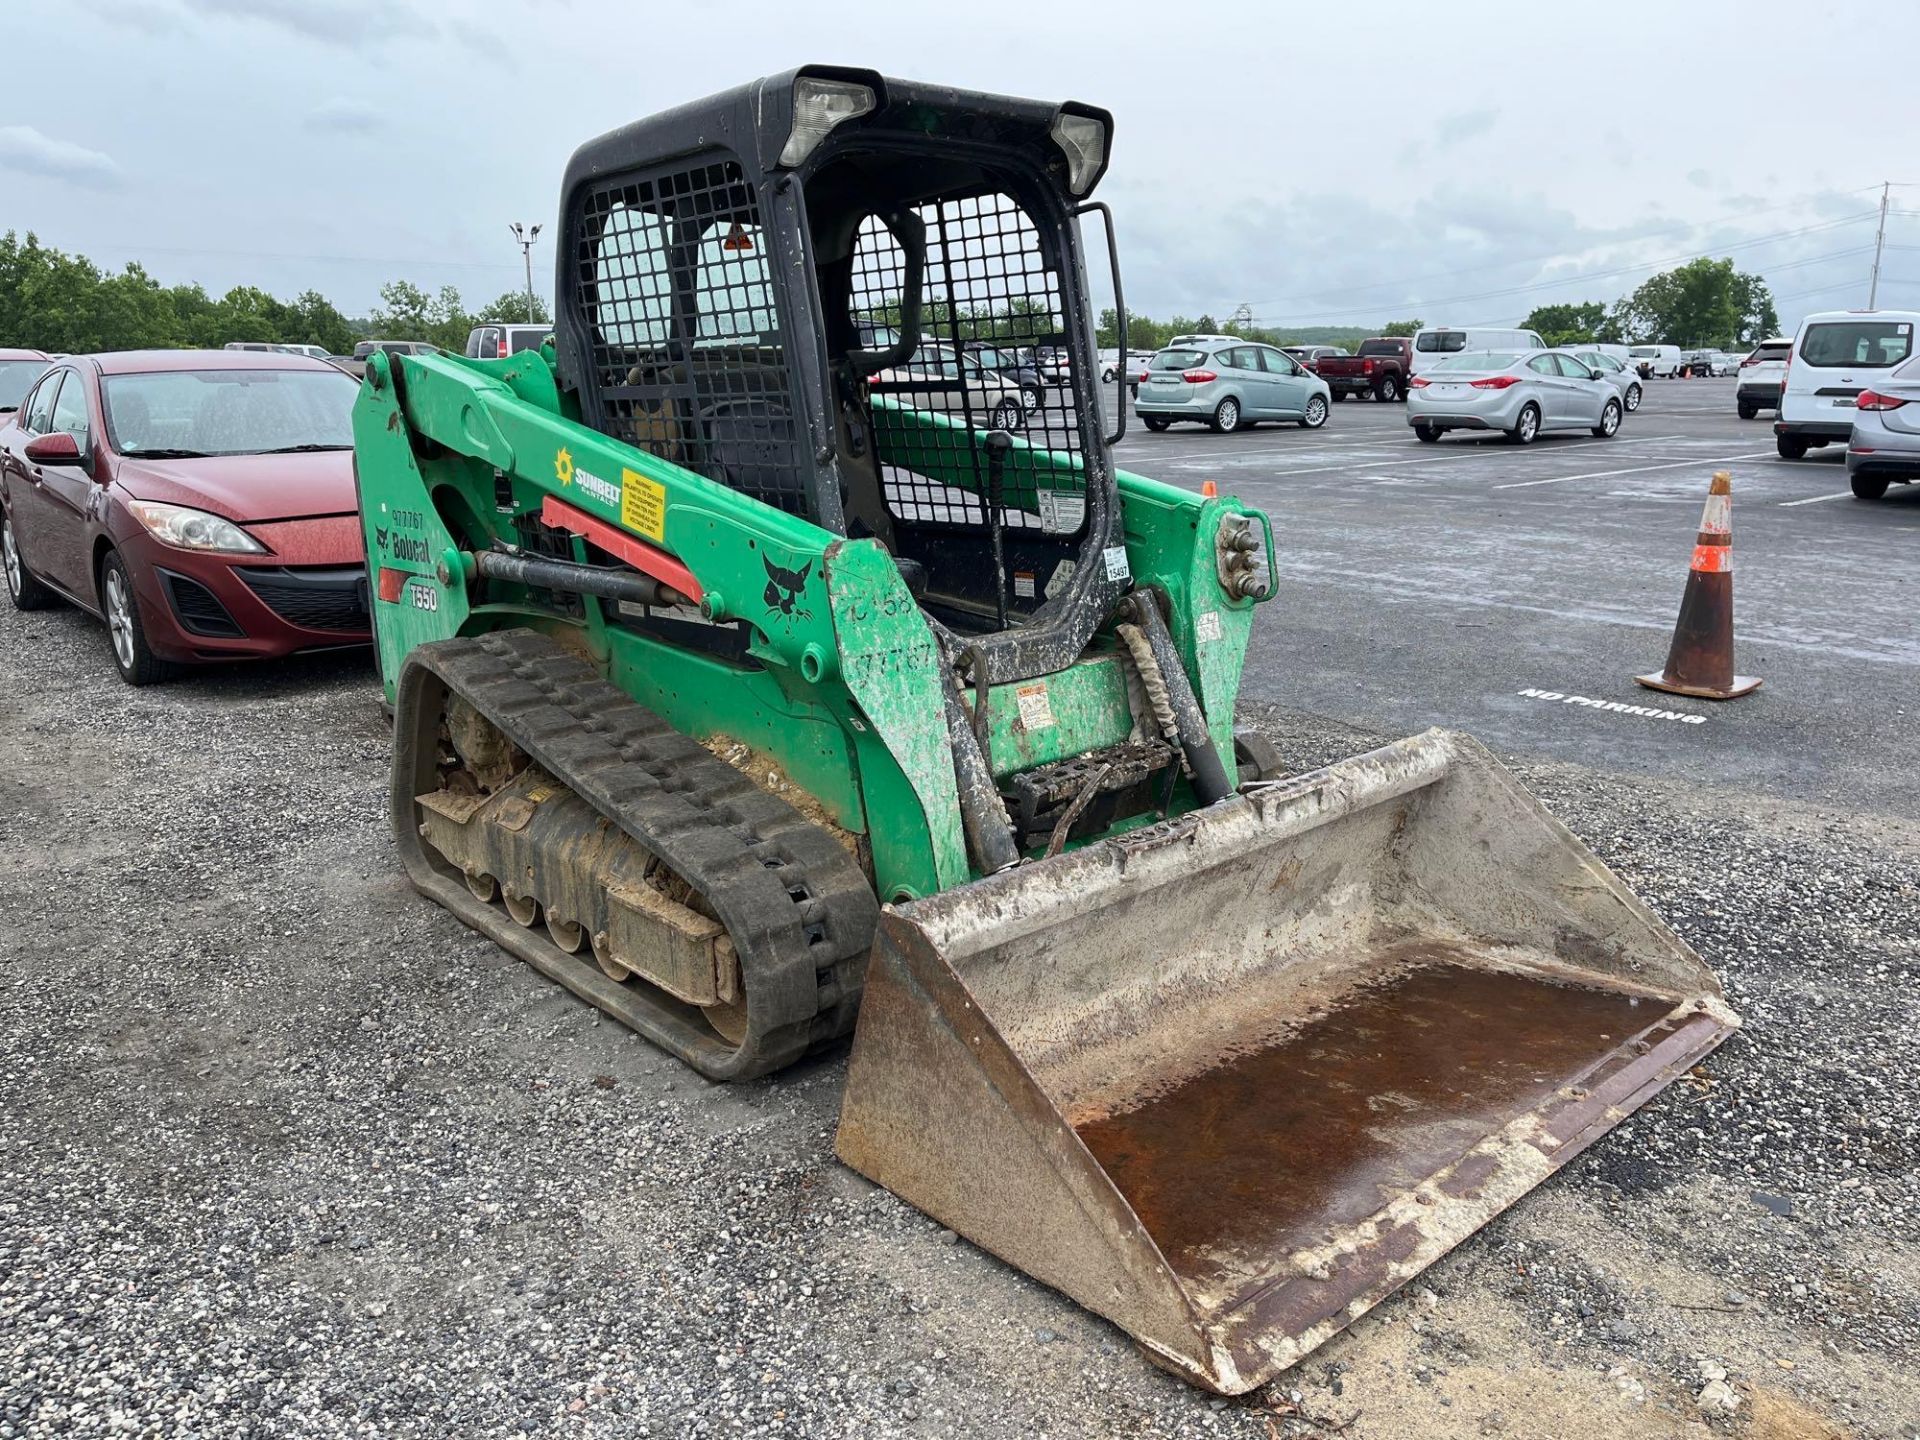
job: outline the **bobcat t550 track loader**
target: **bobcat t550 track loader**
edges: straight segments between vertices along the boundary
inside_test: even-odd
[[[1379,1301],[1694,1063],[1737,1023],[1700,960],[1468,738],[1434,731],[1324,769],[1288,776],[1232,723],[1254,610],[1274,591],[1273,533],[1265,515],[1114,469],[1124,409],[1097,386],[1081,235],[1112,141],[1108,113],[809,66],[635,123],[580,148],[562,187],[552,344],[502,360],[372,355],[354,424],[381,667],[396,716],[391,809],[401,856],[421,892],[712,1079],[759,1076],[856,1030],[837,1149],[845,1161],[973,1240],[1129,1330],[1161,1364],[1227,1393],[1258,1385]],[[1070,379],[1038,393],[973,360],[975,342],[1063,351]]]

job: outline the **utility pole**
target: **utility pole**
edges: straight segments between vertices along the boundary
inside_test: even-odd
[[[1876,308],[1878,283],[1880,276],[1887,216],[1889,208],[1890,182],[1883,182],[1883,191],[1870,284],[1868,310]]]
[[[535,322],[535,298],[533,286],[531,264],[531,250],[542,228],[538,223],[532,225],[529,232],[520,222],[510,222],[510,229],[516,241],[522,249],[526,272],[526,287],[527,319],[530,324]]]
[[[1228,323],[1239,326],[1243,330],[1251,329],[1253,320],[1253,313],[1251,305],[1246,302],[1241,302],[1235,309]]]

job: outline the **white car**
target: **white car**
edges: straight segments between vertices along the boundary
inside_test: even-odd
[[[1788,459],[1803,459],[1809,449],[1849,440],[1859,395],[1914,356],[1914,337],[1920,311],[1867,311],[1822,312],[1806,316],[1794,340],[1774,430],[1779,456]]]
[[[1547,348],[1542,336],[1530,330],[1471,327],[1434,327],[1417,331],[1412,341],[1411,375],[1423,374],[1461,353],[1534,351]]]
[[[1739,417],[1744,420],[1756,418],[1760,409],[1779,409],[1792,340],[1785,337],[1775,337],[1760,342],[1751,353],[1741,360],[1737,371],[1736,402]]]
[[[1677,375],[1684,359],[1678,346],[1659,344],[1644,344],[1630,347],[1629,356],[1632,363],[1639,367],[1645,378],[1672,378]]]

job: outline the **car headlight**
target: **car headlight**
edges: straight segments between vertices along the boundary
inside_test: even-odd
[[[248,554],[265,554],[267,548],[228,519],[197,509],[159,502],[131,501],[126,507],[148,531],[164,543],[191,550]]]

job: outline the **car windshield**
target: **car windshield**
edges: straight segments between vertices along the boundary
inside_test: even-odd
[[[1477,352],[1454,356],[1439,363],[1432,367],[1434,371],[1499,371],[1509,369],[1519,362],[1520,356],[1513,353],[1495,353]]]
[[[114,449],[127,456],[183,456],[255,454],[307,450],[344,450],[352,447],[350,414],[359,386],[339,370],[296,371],[237,369],[142,373],[106,377],[101,388],[107,427]]]
[[[1908,322],[1849,320],[1810,325],[1800,343],[1799,358],[1804,364],[1826,367],[1888,368],[1905,360],[1912,352],[1912,324]]]
[[[1777,362],[1785,360],[1789,355],[1791,346],[1786,345],[1762,346],[1756,349],[1749,358],[1752,363]]]
[[[1645,346],[1631,348],[1629,352],[1631,358],[1657,358],[1659,352],[1657,347]]]
[[[1362,343],[1357,353],[1361,357],[1387,355],[1399,356],[1402,348],[1397,342],[1386,340],[1370,340]],[[1460,349],[1458,345],[1444,347],[1433,347],[1443,349]],[[1460,337],[1463,344],[1465,337]]]
[[[48,362],[39,359],[0,360],[0,410],[16,409],[36,381],[48,369]]]
[[[1415,339],[1415,348],[1423,353],[1451,353],[1465,350],[1467,343],[1467,338],[1464,332],[1423,332]]]
[[[1154,370],[1171,371],[1184,370],[1198,365],[1206,358],[1204,352],[1196,350],[1171,349],[1158,352],[1151,361],[1150,368]]]

